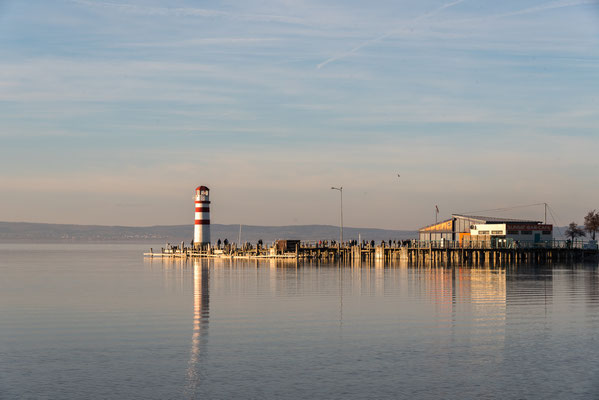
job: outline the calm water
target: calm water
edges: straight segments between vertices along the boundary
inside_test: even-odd
[[[354,268],[323,264],[239,261],[168,262],[143,260],[142,253],[148,245],[0,245],[0,399],[335,399],[476,399],[599,399],[599,273],[596,265],[554,266],[550,268],[414,268],[400,265]]]

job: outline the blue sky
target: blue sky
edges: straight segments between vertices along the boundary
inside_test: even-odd
[[[192,188],[203,183],[212,189],[212,222],[268,225],[338,223],[338,195],[330,186],[344,186],[345,225],[409,229],[430,223],[436,203],[443,218],[449,214],[540,202],[550,202],[561,223],[580,222],[589,209],[599,208],[597,145],[599,141],[599,5],[597,1],[350,1],[251,0],[242,2],[168,1],[0,1],[0,220],[41,222],[140,225],[187,223],[193,219]],[[510,216],[542,218],[542,207],[515,210]]]

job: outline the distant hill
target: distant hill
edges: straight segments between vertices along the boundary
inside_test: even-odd
[[[14,222],[0,222],[0,242],[135,242],[145,242],[160,243],[164,242],[177,243],[181,241],[190,242],[193,237],[193,225],[182,225],[139,227],[32,223]],[[339,240],[339,227],[327,225],[256,226],[250,225],[243,225],[241,235],[242,242],[256,242],[260,239],[267,243],[279,239],[324,240]],[[344,240],[358,239],[359,234],[363,240],[373,240],[377,241],[399,239],[404,240],[418,237],[416,231],[344,227]],[[227,238],[230,242],[237,242],[239,233],[239,225],[233,225],[211,224],[211,241]]]

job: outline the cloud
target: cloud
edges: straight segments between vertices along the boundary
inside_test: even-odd
[[[219,10],[199,8],[173,8],[159,7],[141,6],[130,4],[98,1],[84,0],[70,0],[74,3],[90,7],[115,9],[121,12],[151,16],[176,17],[192,17],[215,18],[224,18],[258,22],[274,22],[290,24],[305,24],[306,21],[300,18],[280,15],[260,14],[253,14],[231,13]]]
[[[563,1],[557,1],[513,11],[488,15],[481,15],[474,17],[469,17],[440,22],[438,26],[444,29],[455,29],[466,26],[472,28],[472,24],[484,27],[490,22],[496,20],[506,19],[510,17],[533,14],[542,13],[546,11],[554,10],[564,8],[588,5],[598,5],[597,0],[565,0]],[[530,24],[531,20],[527,20],[525,24]]]
[[[136,61],[124,60],[119,62],[91,60],[75,60],[55,58],[40,58],[21,62],[0,62],[3,78],[12,83],[0,91],[0,101],[123,101],[140,100],[169,101],[215,104],[229,104],[233,101],[229,93],[205,82],[191,84],[186,80],[192,80],[198,76],[215,79],[231,79],[232,75],[222,73],[218,67],[198,63]]]
[[[258,45],[278,42],[281,40],[277,38],[249,37],[208,37],[206,38],[198,38],[183,40],[176,40],[165,42],[151,42],[129,43],[125,43],[120,46],[130,47],[167,47],[171,48],[176,47],[199,46],[211,46],[234,45]]]
[[[543,12],[545,11],[562,8],[591,4],[597,4],[597,0],[577,0],[575,1],[560,1],[549,3],[544,4],[537,6],[515,11],[496,15],[491,18],[501,18],[520,15]]]

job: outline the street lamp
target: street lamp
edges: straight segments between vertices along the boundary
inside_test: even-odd
[[[340,193],[340,246],[342,245],[343,241],[343,205],[342,201],[343,197],[342,195],[343,191],[343,187],[336,188],[338,187],[331,187],[332,190],[338,190]]]

